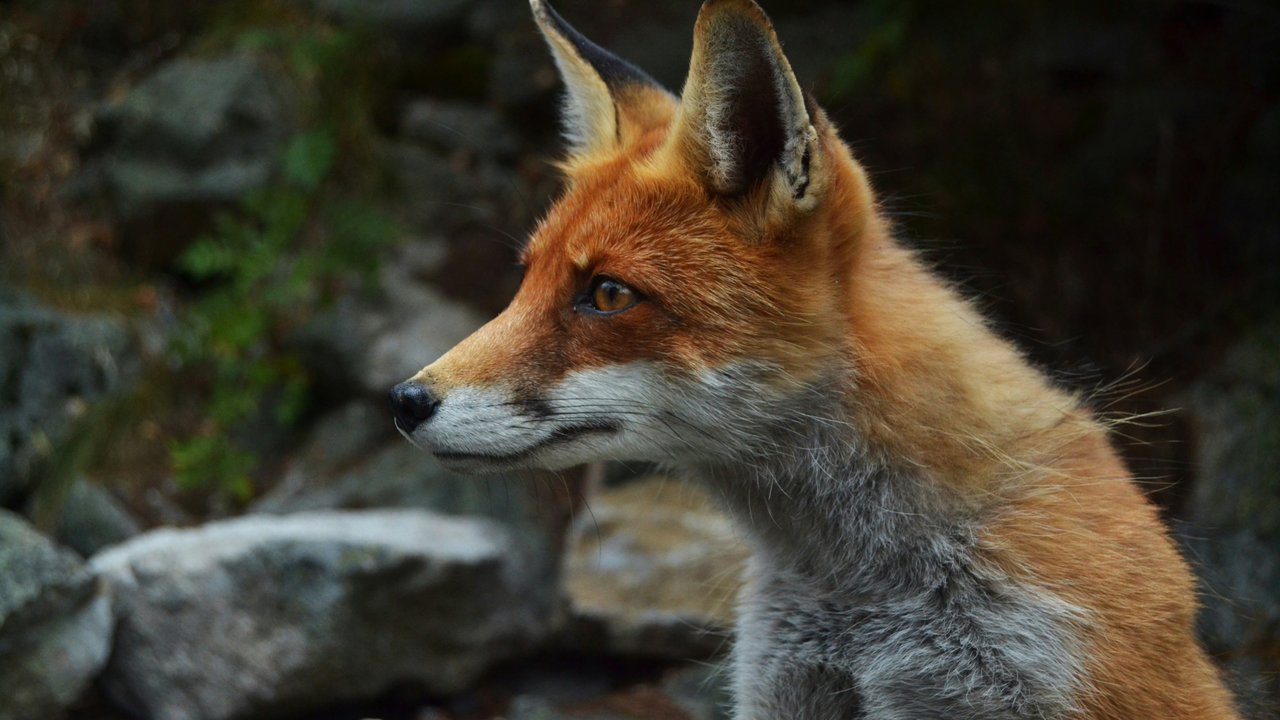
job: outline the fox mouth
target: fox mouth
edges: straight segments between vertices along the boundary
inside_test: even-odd
[[[548,436],[522,449],[507,453],[464,452],[430,447],[431,454],[440,461],[448,463],[472,463],[503,464],[516,463],[527,459],[537,453],[550,447],[570,442],[589,435],[616,433],[620,428],[616,423],[604,421],[557,427]]]

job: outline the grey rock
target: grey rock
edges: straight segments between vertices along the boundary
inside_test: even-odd
[[[425,232],[457,229],[472,226],[523,227],[532,210],[530,203],[531,191],[520,176],[509,168],[482,156],[461,153],[447,154],[412,143],[401,142],[391,147],[390,161],[401,196],[405,198],[401,212],[406,223]]]
[[[0,505],[12,505],[28,490],[35,470],[46,460],[54,447],[65,437],[73,419],[85,410],[85,404],[118,386],[133,373],[132,344],[124,321],[106,316],[69,316],[39,305],[27,297],[0,288]]]
[[[182,58],[171,61],[144,79],[117,105],[101,111],[98,121],[103,133],[114,140],[101,162],[104,183],[122,218],[130,219],[153,212],[164,206],[185,203],[200,205],[239,201],[248,190],[262,186],[272,173],[280,145],[290,132],[292,100],[285,89],[288,85],[249,54],[236,54],[213,58]]]
[[[464,476],[449,472],[428,454],[414,447],[398,436],[370,450],[355,463],[338,452],[321,456],[324,440],[335,436],[334,425],[354,417],[367,418],[382,430],[381,436],[386,439],[394,434],[388,412],[384,409],[361,403],[344,409],[322,423],[298,460],[286,473],[284,481],[254,505],[253,511],[278,514],[312,510],[377,508],[383,507],[432,509],[450,514],[487,516],[513,526],[529,522],[536,513],[537,498],[530,493],[532,485],[512,476]]]
[[[1227,681],[1245,717],[1261,720],[1280,718],[1280,679],[1276,678],[1275,651],[1280,645],[1280,614],[1276,599],[1280,590],[1280,558],[1275,539],[1265,540],[1250,531],[1207,531],[1200,527],[1180,525],[1177,534],[1201,581],[1201,611],[1198,621],[1198,631],[1211,652],[1223,664]]]
[[[155,519],[155,525],[174,526],[186,526],[196,524],[197,520],[191,512],[181,506],[175,498],[181,491],[172,480],[159,487],[147,488],[141,499],[142,507],[145,513],[150,517]]]
[[[1280,537],[1280,361],[1280,316],[1257,328],[1228,351],[1218,368],[1197,382],[1189,391],[1188,402],[1197,430],[1197,458],[1203,481],[1196,484],[1188,505],[1192,522],[1208,526],[1255,529],[1260,535]]]
[[[564,572],[570,616],[563,641],[573,649],[675,659],[710,657],[727,649],[741,569],[748,552],[729,520],[700,489],[672,480],[655,478],[605,490],[590,501],[591,512],[579,514]]]
[[[90,557],[102,549],[120,543],[142,532],[140,524],[109,491],[82,478],[78,478],[70,484],[62,498],[40,498],[46,502],[57,503],[53,535],[60,543],[74,550],[83,557]],[[44,516],[44,508],[36,506],[28,509],[28,516],[38,518]]]
[[[1218,368],[1194,383],[1185,401],[1196,428],[1196,451],[1200,472],[1187,503],[1188,513],[1180,534],[1205,583],[1200,631],[1211,650],[1227,657],[1240,697],[1252,705],[1280,707],[1280,679],[1275,674],[1273,660],[1280,648],[1280,361],[1280,317],[1261,325],[1227,352]]]
[[[530,599],[549,610],[557,603],[557,581],[565,528],[554,521],[552,489],[538,479],[510,476],[463,476],[447,471],[431,455],[412,446],[394,431],[386,404],[355,401],[321,420],[279,484],[253,505],[254,513],[285,514],[321,510],[354,510],[374,508],[419,508],[452,515],[485,517],[500,522],[522,548],[530,581]]]
[[[33,720],[58,717],[66,707],[75,702],[105,663],[110,649],[114,622],[108,598],[95,578],[71,552],[57,548],[18,516],[0,510],[0,669],[0,720]]]
[[[6,132],[5,136],[0,138],[0,167],[7,166],[20,167],[32,161],[43,147],[46,141],[46,136],[44,130],[26,130],[15,132]]]
[[[676,668],[655,684],[645,683],[611,691],[603,690],[586,695],[565,696],[560,692],[543,693],[537,688],[522,688],[513,699],[506,717],[512,720],[645,720],[658,717],[673,720],[728,720],[731,705],[727,687],[727,672],[721,663]]]
[[[335,389],[358,388],[371,397],[383,399],[391,386],[406,379],[441,355],[483,324],[484,318],[470,308],[448,298],[419,278],[441,260],[442,248],[438,243],[421,242],[408,244],[383,265],[381,277],[382,298],[346,296],[302,330],[296,340],[306,363],[317,373],[324,385]]]
[[[394,432],[386,404],[357,399],[325,415],[311,429],[308,438],[296,453],[280,481],[255,502],[251,509],[255,512],[278,514],[317,509],[353,509],[378,506],[378,503],[364,502],[366,490],[362,487],[345,488],[341,480],[350,470],[363,463],[382,445],[387,444]],[[384,503],[383,506],[397,506],[399,503]]]
[[[482,157],[509,159],[515,156],[520,148],[520,140],[500,114],[487,108],[465,103],[423,98],[409,103],[402,114],[400,126],[400,137],[421,144],[441,153],[450,154],[461,151],[477,154]]]
[[[502,527],[489,521],[447,517],[420,511],[391,511],[308,513],[282,517],[252,516],[187,530],[164,529],[150,532],[95,556],[90,567],[113,587],[120,622],[113,654],[100,682],[109,695],[133,713],[158,720],[219,720],[246,716],[273,717],[377,695],[396,685],[412,684],[442,695],[466,690],[490,665],[526,651],[547,631],[545,610],[532,601],[522,550]]]

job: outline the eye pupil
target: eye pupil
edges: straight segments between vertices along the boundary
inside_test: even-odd
[[[634,292],[624,285],[614,280],[606,279],[597,284],[592,295],[592,303],[595,309],[602,312],[616,312],[627,308],[635,302]]]

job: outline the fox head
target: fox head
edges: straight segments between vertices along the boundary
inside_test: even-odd
[[[542,0],[531,0],[533,12],[567,88],[563,117],[568,148],[565,190],[533,233],[521,255],[526,277],[507,310],[391,392],[398,430],[455,470],[481,472],[520,468],[556,469],[603,459],[688,463],[741,459],[762,441],[776,442],[779,421],[816,412],[833,374],[847,372],[848,271],[857,254],[857,238],[875,218],[865,178],[818,108],[802,93],[767,16],[750,0],[708,0],[697,18],[690,69],[680,98],[665,90],[648,75],[584,38]]]

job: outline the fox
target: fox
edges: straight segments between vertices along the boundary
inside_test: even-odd
[[[650,462],[713,491],[750,548],[729,665],[734,719],[881,720],[962,719],[1213,720],[1239,717],[1230,692],[1192,630],[1198,602],[1192,573],[1083,395],[1061,388],[990,327],[972,303],[896,238],[866,171],[793,72],[770,20],[753,0],[706,0],[695,19],[689,73],[678,97],[638,68],[585,38],[543,0],[531,0],[532,12],[563,81],[564,187],[521,250],[524,278],[507,309],[389,393],[395,427],[448,468],[465,473],[563,469],[609,459]]]

